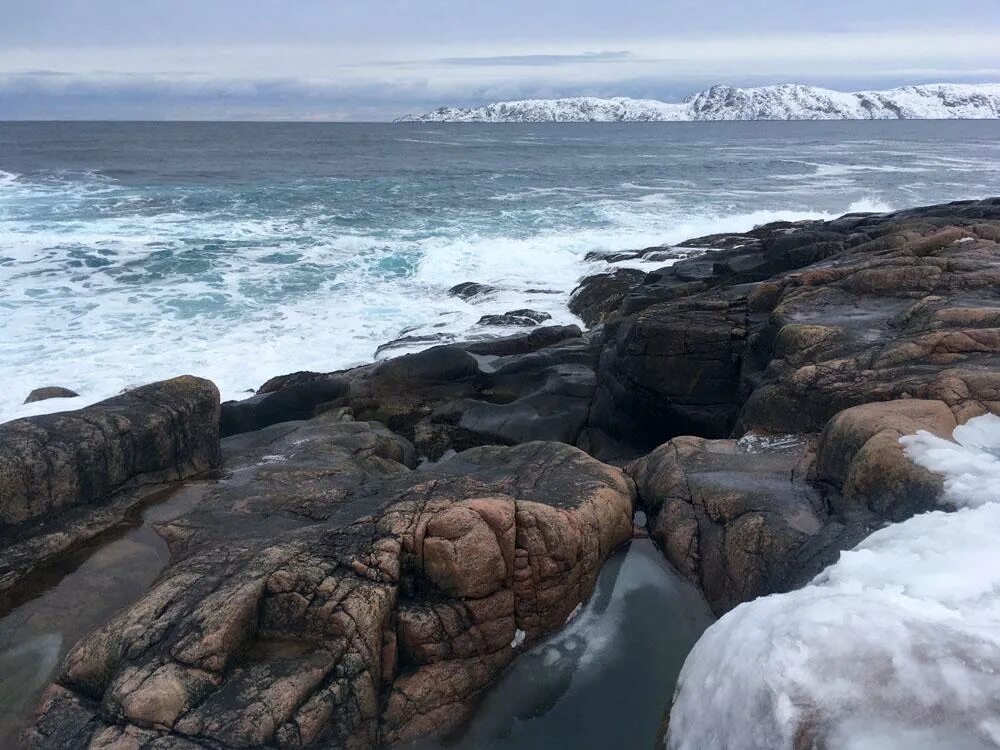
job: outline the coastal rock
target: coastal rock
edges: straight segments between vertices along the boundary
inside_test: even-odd
[[[634,269],[623,268],[585,278],[572,293],[569,304],[569,310],[582,319],[586,325],[591,327],[600,324],[613,312],[617,310],[628,291],[641,282],[645,275],[644,272]]]
[[[726,248],[687,259],[648,275],[626,295],[616,314],[621,319],[606,327],[591,427],[642,452],[676,435],[692,434],[716,438],[753,431],[768,433],[817,432],[839,411],[866,403],[908,398],[944,401],[961,420],[1000,408],[1000,341],[996,334],[997,308],[990,291],[1000,280],[1000,199],[956,203],[884,215],[850,215],[834,221],[768,225],[741,236],[727,235],[702,240]]]
[[[375,360],[382,359],[386,354],[397,353],[401,350],[411,350],[450,343],[454,341],[456,335],[442,332],[436,333],[405,335],[382,344],[377,347],[374,354]]]
[[[576,326],[540,327],[528,333],[458,345],[440,346],[333,375],[349,384],[344,394],[323,408],[349,407],[357,420],[377,420],[414,442],[420,454],[435,460],[450,450],[461,450],[485,444],[511,444],[536,440],[557,440],[576,445],[586,425],[596,383],[597,339],[584,336]],[[236,403],[232,408],[255,409],[256,399]],[[302,385],[295,379],[287,387]]]
[[[448,292],[449,296],[457,297],[466,301],[470,302],[478,298],[483,298],[488,296],[496,291],[495,287],[489,285],[472,282],[463,282],[450,288]]]
[[[844,511],[854,507],[866,508],[882,519],[897,522],[934,508],[944,493],[941,477],[916,465],[905,455],[899,438],[923,430],[945,438],[950,437],[957,424],[951,410],[942,401],[907,400],[866,404],[843,411],[829,422],[819,439],[817,458],[817,478],[840,488]]]
[[[170,543],[174,561],[144,598],[79,643],[68,656],[58,687],[51,688],[25,741],[28,748],[67,748],[128,737],[153,746],[321,746],[372,748],[451,729],[467,717],[477,697],[517,653],[511,645],[519,631],[529,643],[558,628],[591,591],[603,559],[630,536],[635,488],[625,475],[569,446],[552,443],[474,449],[422,471],[411,471],[413,448],[378,424],[335,422],[322,415],[308,422],[277,425],[226,440],[228,478],[195,486],[205,496],[193,510],[160,528]]]
[[[949,437],[957,424],[945,403],[910,399],[869,404],[848,409],[834,417],[820,435],[746,436],[738,441],[677,437],[626,467],[637,486],[640,504],[650,519],[650,533],[669,561],[704,592],[714,612],[721,615],[737,605],[763,595],[791,590],[805,583],[874,530],[889,522],[897,522],[934,508],[943,497],[942,479],[906,458],[898,438],[923,430]]]
[[[28,404],[50,399],[65,398],[74,398],[80,395],[74,391],[63,387],[55,386],[48,386],[39,388],[32,390],[26,398],[23,404]]]
[[[539,325],[544,322],[551,319],[551,315],[547,313],[535,311],[528,309],[518,309],[520,310],[509,311],[501,315],[486,315],[480,318],[477,324],[481,326],[531,327]]]
[[[325,374],[309,373],[298,373],[280,380],[274,379],[264,384],[255,396],[241,401],[228,401],[221,405],[221,436],[226,436],[256,430],[277,423],[311,418],[324,404],[328,404],[346,395],[349,386],[346,380]]]
[[[148,483],[180,479],[208,471],[219,464],[219,394],[214,385],[206,380],[185,376],[142,387],[75,412],[57,413],[17,420],[0,425],[0,528],[58,514],[68,508],[101,502],[130,483]]]
[[[650,447],[673,435],[692,434],[715,438],[725,438],[732,432],[744,400],[741,390],[741,362],[747,336],[747,310],[741,300],[709,299],[685,299],[652,307],[615,325],[606,335],[600,362],[600,388],[594,408],[593,421],[603,430],[636,446]]]
[[[636,482],[641,506],[649,516],[651,536],[676,568],[703,591],[714,612],[721,614],[760,595],[790,588],[803,574],[803,552],[823,539],[821,532],[827,519],[823,496],[807,479],[813,459],[812,445],[806,437],[755,443],[682,437],[674,439],[626,468]]]

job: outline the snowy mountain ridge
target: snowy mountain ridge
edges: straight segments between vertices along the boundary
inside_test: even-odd
[[[442,107],[432,112],[399,118],[396,122],[641,122],[678,121],[933,119],[1000,119],[1000,84],[933,84],[908,86],[882,91],[841,92],[797,83],[753,88],[737,88],[719,85],[692,95],[678,104],[649,99],[579,97],[498,102],[474,108]]]

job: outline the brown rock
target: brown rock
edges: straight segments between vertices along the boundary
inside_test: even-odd
[[[519,628],[535,639],[563,625],[569,612],[591,594],[602,561],[631,534],[634,488],[625,475],[569,446],[551,443],[473,449],[418,473],[406,469],[404,442],[379,425],[318,418],[303,424],[280,425],[226,440],[229,475],[197,485],[203,497],[193,510],[164,527],[175,561],[141,600],[81,641],[67,657],[58,698],[44,704],[33,735],[39,748],[49,736],[94,737],[102,743],[208,742],[221,747],[302,746],[372,747],[449,729],[468,716],[477,698],[518,653],[511,645]]]
[[[898,521],[933,507],[941,497],[943,487],[940,477],[912,463],[905,455],[899,443],[899,437],[926,430],[945,438],[950,437],[956,425],[954,415],[942,401],[907,400],[868,404],[845,410],[830,421],[818,441],[817,478],[832,483],[840,489],[844,503],[865,506],[884,519]]]

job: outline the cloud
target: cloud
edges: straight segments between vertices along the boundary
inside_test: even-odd
[[[323,119],[386,119],[447,104],[475,105],[499,99],[568,96],[628,96],[674,100],[718,82],[740,86],[796,82],[849,90],[890,87],[911,83],[997,81],[996,34],[984,27],[960,32],[836,33],[825,32],[759,35],[668,36],[622,40],[552,41],[542,45],[522,41],[484,45],[460,41],[438,46],[417,39],[406,45],[371,45],[205,44],[154,46],[100,46],[0,48],[0,117],[9,118]]]
[[[471,66],[552,66],[588,63],[609,63],[625,61],[633,59],[634,55],[627,51],[608,51],[604,52],[586,52],[574,54],[538,54],[516,55],[502,55],[482,57],[461,57],[441,58],[429,61],[433,64],[442,65]]]

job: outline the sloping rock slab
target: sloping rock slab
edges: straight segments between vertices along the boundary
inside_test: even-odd
[[[20,419],[0,425],[0,528],[53,514],[73,506],[92,503],[105,499],[129,482],[185,478],[212,468],[219,463],[219,394],[212,382],[188,376],[148,385],[81,410]]]
[[[193,511],[161,528],[175,560],[143,599],[77,645],[68,656],[59,684],[49,689],[25,744],[33,748],[72,748],[132,742],[141,747],[376,747],[452,728],[467,717],[476,698],[518,652],[515,646],[558,628],[591,591],[603,559],[630,536],[635,487],[625,475],[566,445],[547,443],[474,449],[422,471],[411,471],[413,448],[380,425],[320,417],[305,423],[288,423],[226,440],[228,477],[199,485],[205,497]]]

